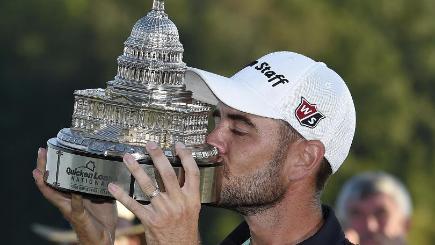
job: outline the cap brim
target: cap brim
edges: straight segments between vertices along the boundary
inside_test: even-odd
[[[243,112],[270,118],[281,119],[274,108],[269,105],[266,100],[268,98],[263,98],[258,92],[247,86],[248,81],[236,81],[232,79],[209,72],[195,68],[189,67],[185,74],[185,79],[186,89],[193,92],[193,98],[209,104],[216,105],[220,101],[228,106]]]

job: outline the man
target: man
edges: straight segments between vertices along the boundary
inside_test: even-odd
[[[345,229],[350,234],[349,238],[353,237],[352,241],[363,245],[392,244],[396,245],[405,244],[405,239],[410,227],[412,208],[410,195],[402,183],[391,175],[381,172],[368,172],[353,177],[346,183],[341,191],[337,200],[337,214]]]
[[[332,210],[320,204],[320,194],[330,174],[336,172],[348,154],[355,130],[355,110],[350,92],[342,79],[324,64],[293,52],[275,52],[267,55],[251,63],[232,77],[228,78],[193,68],[186,73],[186,88],[192,90],[196,99],[218,105],[215,114],[216,127],[207,138],[207,142],[218,149],[220,161],[224,167],[220,199],[216,205],[235,210],[242,214],[246,221],[224,240],[223,244],[348,244]],[[199,189],[199,170],[189,151],[180,143],[176,143],[176,150],[185,170],[185,184],[180,187],[175,174],[160,148],[151,141],[146,147],[163,180],[166,192],[159,191],[131,155],[124,155],[124,161],[145,193],[151,198],[151,204],[142,206],[115,185],[109,184],[111,194],[133,212],[143,222],[147,244],[199,244],[198,221],[200,208]],[[33,173],[36,182],[44,196],[56,205],[75,228],[82,244],[110,244],[113,235],[113,207],[108,204],[94,204],[73,193],[70,197],[62,196],[45,185],[42,178],[45,164],[45,149],[39,152],[37,169]]]

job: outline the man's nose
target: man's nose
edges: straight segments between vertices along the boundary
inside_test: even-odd
[[[207,136],[206,141],[209,144],[217,148],[219,154],[224,154],[226,153],[227,145],[222,127],[219,125],[217,125],[215,129]]]
[[[379,224],[377,219],[373,215],[369,215],[366,219],[366,221],[367,229],[372,232],[377,232],[379,229]]]

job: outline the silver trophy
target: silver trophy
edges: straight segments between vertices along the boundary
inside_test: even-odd
[[[106,89],[91,89],[75,91],[74,109],[71,128],[63,128],[55,138],[48,140],[48,154],[46,170],[46,183],[59,190],[87,194],[97,198],[113,198],[107,189],[109,183],[114,182],[138,201],[149,201],[148,197],[141,191],[134,178],[121,161],[124,153],[130,153],[137,159],[148,175],[154,179],[155,185],[164,191],[164,187],[160,177],[144,147],[150,140],[158,143],[173,166],[181,185],[184,180],[184,174],[179,158],[175,156],[174,147],[175,142],[183,142],[189,148],[200,169],[201,203],[212,203],[217,201],[222,170],[222,166],[214,162],[218,150],[205,143],[211,109],[211,105],[203,103],[192,98],[192,92],[186,90],[184,79],[186,64],[182,61],[184,49],[180,42],[177,28],[164,11],[164,0],[154,0],[152,10],[134,25],[130,37],[125,41],[123,54],[118,57],[118,71],[113,81],[108,81]]]

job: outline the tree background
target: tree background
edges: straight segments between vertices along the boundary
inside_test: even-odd
[[[272,51],[289,50],[299,52],[325,63],[340,74],[348,84],[353,95],[357,113],[357,129],[351,153],[346,162],[329,182],[323,197],[323,202],[334,205],[336,195],[344,181],[356,173],[368,170],[385,170],[397,176],[409,187],[414,203],[413,225],[409,240],[411,244],[433,244],[435,240],[434,212],[435,208],[435,197],[432,193],[435,183],[435,136],[435,1],[427,0],[308,1],[298,0],[166,0],[167,12],[178,27],[185,49],[184,60],[188,65],[230,76],[248,62]],[[39,193],[33,183],[31,172],[35,165],[37,149],[64,127],[69,127],[73,108],[73,90],[102,87],[116,75],[116,58],[121,54],[124,42],[128,36],[134,23],[150,10],[151,0],[100,1],[96,0],[17,0],[0,2],[0,65],[1,131],[3,135],[0,148],[3,156],[1,184],[2,203],[1,244],[48,244],[31,232],[30,224],[39,223],[60,227],[67,227],[61,216]],[[241,219],[232,212],[204,207],[201,223],[202,236],[205,244],[217,244]]]

